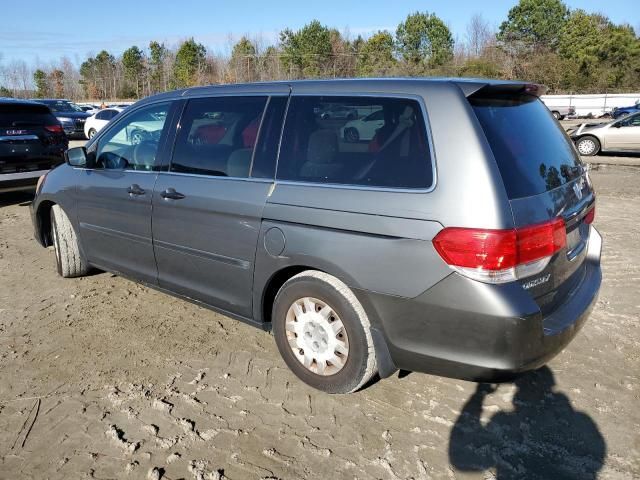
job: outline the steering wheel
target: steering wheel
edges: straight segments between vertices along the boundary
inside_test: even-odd
[[[136,145],[135,145],[132,156],[135,169],[140,170],[152,170],[154,165],[158,146],[156,142],[145,141]]]

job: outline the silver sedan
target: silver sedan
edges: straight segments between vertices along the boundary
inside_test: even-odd
[[[636,113],[615,120],[607,123],[593,124],[583,124],[577,129],[569,133],[578,150],[581,155],[590,156],[595,155],[601,151],[632,152],[640,152],[640,113]]]

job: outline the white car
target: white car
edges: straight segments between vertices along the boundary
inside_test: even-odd
[[[124,109],[120,108],[107,108],[99,111],[92,116],[87,119],[85,123],[84,130],[86,137],[90,139],[98,132],[113,118]]]
[[[88,103],[78,103],[80,104],[76,104],[84,111],[92,115],[93,115],[101,110],[100,109],[99,105],[92,104]]]
[[[383,111],[381,108],[363,118],[347,122],[341,129],[341,136],[345,141],[354,143],[361,141],[371,141],[375,135],[377,130],[384,126],[385,121]]]

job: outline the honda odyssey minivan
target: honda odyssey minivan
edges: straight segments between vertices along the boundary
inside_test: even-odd
[[[601,237],[594,228],[595,196],[588,174],[573,145],[539,98],[542,87],[519,82],[460,79],[360,79],[354,80],[304,81],[198,87],[152,96],[130,107],[82,147],[67,150],[66,162],[41,180],[32,207],[35,236],[43,246],[53,246],[58,272],[64,277],[82,276],[94,268],[110,271],[204,306],[273,333],[277,347],[289,368],[306,383],[325,392],[346,393],[359,389],[376,374],[383,378],[400,369],[481,381],[502,380],[544,364],[563,349],[585,323],[601,284]],[[341,109],[361,118],[376,113],[382,120],[374,134],[344,139],[343,125],[358,119],[323,115],[329,109]],[[148,116],[159,119],[139,143],[132,134],[135,125]]]

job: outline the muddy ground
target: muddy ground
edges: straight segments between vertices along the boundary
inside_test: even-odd
[[[603,267],[605,276],[600,298],[588,324],[570,346],[544,369],[497,388],[420,374],[397,375],[350,396],[327,396],[304,386],[286,369],[269,334],[107,273],[67,280],[56,276],[52,251],[40,248],[33,239],[28,210],[29,195],[0,194],[0,479],[150,478],[184,479],[267,479],[580,478],[631,479],[640,477],[640,169],[608,167],[592,173],[599,195],[596,225],[604,235]]]

